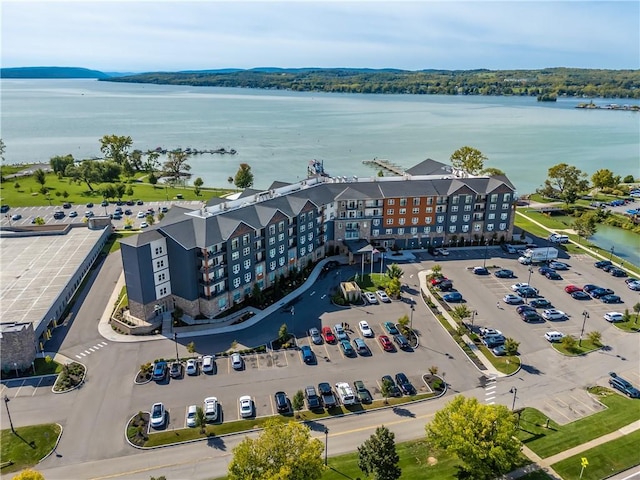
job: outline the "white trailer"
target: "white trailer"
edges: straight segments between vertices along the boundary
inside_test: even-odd
[[[528,264],[544,262],[548,261],[552,261],[558,258],[558,249],[553,247],[542,247],[538,248],[527,249],[521,257],[517,260],[522,264],[528,265]]]

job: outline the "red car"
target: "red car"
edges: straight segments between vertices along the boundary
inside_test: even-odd
[[[442,276],[440,277],[435,277],[430,280],[431,285],[437,285],[444,281],[448,280],[446,277]]]
[[[393,351],[394,347],[388,336],[384,335],[380,335],[378,338],[383,350],[388,351]]]
[[[567,285],[564,290],[565,290],[565,292],[570,294],[577,291],[582,291],[583,289],[575,285]]]
[[[326,326],[324,327],[323,327],[321,332],[325,342],[330,343],[335,343],[336,339],[336,338],[332,331],[330,327]]]

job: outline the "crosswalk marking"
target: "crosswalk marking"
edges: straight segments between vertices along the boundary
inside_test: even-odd
[[[106,341],[102,341],[90,347],[82,352],[79,352],[79,354],[75,354],[76,358],[80,359],[87,356],[97,352],[101,349],[109,345]]]

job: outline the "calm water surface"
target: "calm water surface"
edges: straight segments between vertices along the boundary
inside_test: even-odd
[[[563,162],[575,165],[589,174],[600,168],[609,168],[621,175],[639,175],[640,117],[638,113],[615,111],[591,111],[575,109],[578,99],[562,99],[555,103],[540,103],[529,97],[481,97],[329,94],[222,88],[109,83],[90,80],[1,80],[1,135],[6,145],[5,159],[9,163],[48,161],[51,156],[71,153],[78,159],[100,156],[98,139],[107,134],[130,135],[137,149],[189,147],[200,149],[233,148],[239,152],[236,156],[204,155],[191,157],[192,174],[202,177],[207,186],[224,186],[242,162],[250,164],[255,175],[255,187],[266,188],[275,180],[294,181],[305,176],[308,161],[315,158],[324,160],[326,170],[333,175],[371,176],[377,173],[361,162],[376,157],[386,159],[407,168],[426,158],[447,162],[452,152],[464,145],[474,146],[490,158],[486,164],[504,170],[520,193],[532,192],[545,181],[548,167]],[[601,100],[597,103],[622,102]]]

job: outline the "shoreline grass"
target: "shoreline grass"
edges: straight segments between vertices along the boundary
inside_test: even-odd
[[[61,431],[60,425],[56,424],[42,424],[15,428],[15,434],[9,429],[0,431],[0,463],[4,464],[9,463],[1,469],[2,475],[19,471],[34,466],[53,450]]]

